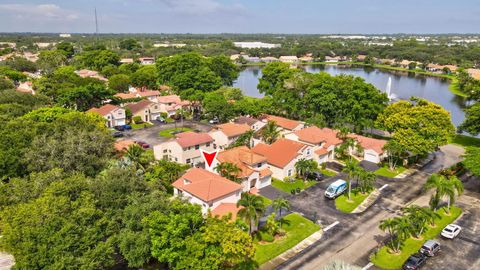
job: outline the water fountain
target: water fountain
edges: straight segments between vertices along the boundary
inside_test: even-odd
[[[390,76],[388,79],[386,90],[387,97],[388,97],[390,101],[391,101],[397,98],[395,94],[391,93],[392,80]]]

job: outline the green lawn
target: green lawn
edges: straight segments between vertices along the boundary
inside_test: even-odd
[[[389,253],[387,247],[383,247],[375,254],[370,257],[371,261],[378,267],[385,269],[401,269],[403,263],[407,260],[409,256],[417,252],[426,240],[432,239],[436,237],[443,229],[447,225],[451,223],[461,214],[462,210],[457,207],[452,207],[451,213],[448,217],[445,213],[444,209],[437,210],[441,217],[436,223],[436,227],[432,228],[428,227],[429,228],[423,235],[423,239],[419,240],[411,238],[407,239],[404,243],[404,245],[401,249],[400,254],[393,254]]]
[[[473,146],[480,147],[480,138],[478,138],[462,135],[458,134],[453,138],[452,138],[450,142],[454,144],[456,144],[465,147]]]
[[[351,195],[351,201],[348,201],[348,191],[347,191],[342,195],[336,198],[335,201],[335,205],[337,209],[341,211],[346,213],[350,213],[361,203],[362,203],[369,194],[370,193],[364,194],[357,192],[357,194],[354,193],[355,190],[352,190]]]
[[[272,200],[271,200],[268,198],[263,196],[259,196],[261,197],[263,201],[265,206],[271,205],[272,204]]]
[[[173,138],[176,136],[171,132],[180,131],[184,132],[188,131],[192,131],[192,129],[185,127],[179,127],[177,128],[172,128],[163,130],[159,132],[159,136],[169,138]]]
[[[325,175],[329,177],[334,176],[338,173],[337,172],[327,169],[321,169],[320,172]]]
[[[393,178],[406,170],[406,168],[402,166],[396,166],[396,169],[393,171],[389,169],[388,165],[385,165],[377,170],[376,172],[375,170],[375,174],[386,177]]]
[[[145,123],[137,124],[133,123],[129,125],[133,128],[131,129],[139,129],[141,128],[153,126],[153,124],[147,122]]]
[[[317,183],[316,181],[309,180],[305,182],[301,179],[298,179],[293,182],[285,182],[280,180],[274,179],[272,179],[272,186],[283,191],[287,193],[290,193],[292,189],[293,190],[299,188],[303,190]]]
[[[261,244],[256,240],[254,244],[256,248],[255,261],[262,264],[274,258],[297,244],[301,241],[320,229],[320,226],[305,218],[298,214],[293,213],[288,215],[284,217],[284,222],[282,228],[286,231],[286,235],[281,239],[275,241],[271,243]]]

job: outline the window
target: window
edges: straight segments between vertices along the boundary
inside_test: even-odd
[[[186,163],[189,164],[191,161],[191,159],[186,159]]]
[[[167,153],[168,152],[166,148],[165,150],[164,148],[163,153]]]
[[[311,154],[310,149],[307,149],[306,151],[306,155],[310,155]]]
[[[288,174],[287,172],[288,176],[290,176],[292,175],[292,170],[288,170]]]
[[[210,147],[210,143],[208,142],[206,145],[206,147]]]
[[[178,158],[175,158],[176,163],[178,160]]]
[[[214,142],[213,147],[215,149],[217,149],[217,146]]]
[[[191,146],[190,148],[189,146],[187,150],[191,150]]]
[[[257,166],[257,168],[260,168],[262,165],[262,163],[258,163]]]
[[[199,149],[199,145],[195,145],[195,150],[198,150]]]

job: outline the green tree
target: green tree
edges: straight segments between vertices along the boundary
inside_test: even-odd
[[[437,210],[438,204],[439,206],[440,201],[443,197],[447,197],[447,207],[446,212],[449,213],[451,205],[454,203],[456,196],[462,194],[464,189],[462,182],[454,176],[448,178],[442,175],[436,174],[432,174],[427,181],[423,187],[427,190],[434,190],[434,194],[432,196],[430,201],[430,205],[432,209]]]
[[[264,126],[262,131],[261,132],[262,139],[265,143],[270,144],[274,143],[280,135],[279,129],[277,125],[274,121],[268,121],[266,125]]]
[[[146,169],[153,160],[153,156],[148,155],[148,152],[143,149],[142,147],[137,144],[133,144],[129,146],[125,152],[124,157],[130,161],[135,169],[139,171],[144,172],[146,171]]]
[[[399,161],[401,161],[402,157],[405,155],[405,151],[404,147],[395,140],[389,140],[384,146],[383,150],[387,153],[388,157],[387,158],[390,170],[394,171]]]
[[[50,74],[57,68],[63,65],[65,65],[67,59],[63,51],[55,50],[45,50],[40,52],[38,61],[36,62],[39,68],[41,69],[44,74]]]
[[[271,213],[267,218],[265,226],[265,229],[270,235],[275,236],[278,232],[280,228],[279,223],[275,220],[276,215],[275,213]]]
[[[226,122],[230,120],[234,117],[234,113],[233,108],[228,102],[223,95],[219,95],[219,94],[214,92],[212,93],[207,93],[204,98],[202,102],[202,106],[205,113],[211,117],[217,117],[220,122]]]
[[[374,189],[376,180],[376,173],[363,170],[359,173],[359,178],[358,176],[359,182],[359,186],[360,192],[364,193],[364,194]]]
[[[351,191],[352,181],[358,173],[359,169],[359,165],[354,161],[350,160],[346,162],[345,166],[342,171],[343,172],[347,173],[348,175],[347,180],[348,178],[348,200],[351,200]]]
[[[265,93],[267,95],[273,95],[277,89],[281,88],[286,80],[292,77],[296,71],[290,68],[289,64],[285,63],[278,62],[274,62],[266,65],[262,70],[262,76],[257,87],[261,93]]]
[[[3,62],[6,66],[14,70],[16,70],[22,72],[35,72],[37,71],[37,67],[36,63],[33,62],[26,59],[22,57],[16,56],[17,57],[13,57],[9,58]]]
[[[141,67],[131,75],[131,82],[133,86],[137,87],[141,87],[156,88],[157,86],[157,79],[156,70],[155,66],[151,65],[146,65]]]
[[[467,147],[465,152],[464,159],[462,162],[468,170],[469,170],[475,175],[480,176],[480,148],[478,147]]]
[[[465,131],[473,135],[478,135],[480,132],[480,103],[476,102],[478,103],[475,103],[471,106],[465,109],[465,116],[466,118],[462,124],[460,125],[459,130]]]
[[[94,107],[100,107],[105,99],[112,97],[114,92],[106,87],[102,84],[89,84],[89,85],[77,87],[72,89],[66,89],[58,96],[57,101],[58,104],[64,107],[70,108],[82,111],[85,111]]]
[[[189,167],[189,165],[181,164],[174,162],[166,160],[159,160],[154,163],[150,166],[145,174],[145,180],[151,184],[152,184],[154,188],[158,188],[166,190],[170,193],[173,193],[172,183],[180,177]]]
[[[246,132],[238,137],[238,138],[233,145],[229,147],[232,148],[241,146],[245,146],[249,148],[251,148],[253,143],[254,130],[250,130]]]
[[[0,78],[0,91],[12,89],[15,89],[14,83],[9,80],[4,78]]]
[[[108,86],[112,89],[119,93],[124,93],[128,91],[130,83],[131,83],[130,77],[127,75],[121,74],[117,74],[110,77],[109,80]]]
[[[241,170],[236,164],[228,162],[221,162],[223,163],[218,163],[216,167],[214,168],[221,176],[238,183],[240,183],[244,180],[240,177],[239,177]]]
[[[249,224],[249,233],[252,234],[254,229],[258,226],[258,223],[261,216],[265,211],[265,207],[263,199],[259,196],[245,192],[241,194],[241,199],[237,203],[237,207],[243,206],[238,212],[238,217],[242,218],[245,222]]]
[[[409,152],[415,155],[421,155],[433,151],[438,147],[447,143],[449,139],[454,133],[455,129],[451,121],[450,113],[437,104],[421,99],[414,99],[413,103],[406,101],[399,101],[388,106],[382,114],[378,117],[377,122],[378,127],[393,133],[393,138],[400,147]]]
[[[220,56],[215,56],[210,58],[208,63],[211,70],[217,74],[222,79],[222,83],[225,85],[231,86],[238,76],[238,68],[229,58],[229,57],[222,55],[218,55]]]
[[[282,197],[279,197],[272,201],[272,206],[275,212],[278,212],[280,217],[280,227],[281,229],[283,217],[282,214],[282,210],[285,209],[285,211],[289,211],[291,207],[290,202]]]
[[[299,159],[295,164],[295,168],[297,175],[298,175],[303,178],[304,181],[306,181],[308,177],[309,174],[318,170],[318,164],[315,160]]]
[[[112,51],[107,50],[103,49],[97,50],[86,50],[80,54],[77,54],[74,58],[78,66],[95,70],[101,71],[105,66],[110,65],[118,65],[120,59],[118,54]]]
[[[67,58],[71,58],[74,54],[74,49],[73,45],[69,42],[60,42],[56,47],[58,51],[60,51],[64,53],[64,54]]]
[[[129,39],[125,39],[121,41],[120,41],[119,45],[120,49],[129,50],[133,50],[141,47],[137,40],[133,38],[127,38]]]

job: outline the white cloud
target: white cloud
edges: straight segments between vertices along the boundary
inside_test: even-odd
[[[241,12],[245,11],[245,7],[240,4],[226,5],[214,0],[157,0],[162,3],[169,9],[174,12],[187,14],[192,15],[203,15],[222,12],[226,12],[230,13],[235,12]]]
[[[8,12],[10,16],[32,20],[40,19],[55,20],[69,20],[69,21],[78,19],[80,15],[76,12],[64,9],[54,4],[41,4],[37,5],[29,4],[0,4],[0,12]]]

